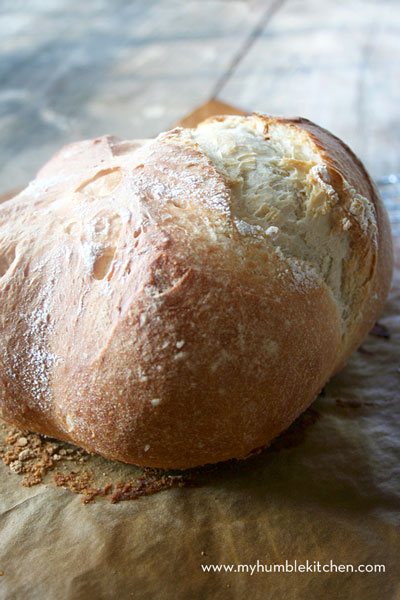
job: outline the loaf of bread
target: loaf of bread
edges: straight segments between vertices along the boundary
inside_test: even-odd
[[[67,146],[48,162],[24,192],[0,206],[1,251],[0,256],[0,363],[1,385],[0,414],[4,420],[20,427],[71,442],[103,456],[133,464],[165,468],[183,468],[245,456],[272,441],[315,399],[322,387],[356,349],[380,313],[390,286],[392,270],[391,236],[386,212],[371,180],[359,160],[342,141],[307,120],[254,115],[250,117],[215,117],[192,129],[177,128],[148,141],[122,141],[108,136]]]

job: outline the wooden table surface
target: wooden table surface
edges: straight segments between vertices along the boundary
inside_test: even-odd
[[[299,114],[316,121],[344,139],[359,155],[375,177],[400,171],[400,2],[393,0],[102,0],[84,2],[80,0],[34,0],[30,2],[3,0],[0,18],[0,193],[23,186],[32,178],[39,167],[62,145],[70,141],[110,133],[129,138],[152,136],[176,123],[181,117],[213,97],[246,110],[290,115]]]

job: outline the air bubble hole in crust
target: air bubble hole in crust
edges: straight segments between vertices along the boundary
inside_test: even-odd
[[[13,247],[8,249],[6,253],[3,254],[0,258],[0,277],[3,277],[13,262],[15,258],[15,247]]]
[[[110,266],[114,257],[115,251],[116,250],[113,246],[105,249],[102,253],[98,255],[94,263],[93,268],[93,277],[98,280],[104,279],[110,269]]]
[[[137,248],[139,244],[139,239],[142,233],[146,233],[147,231],[146,227],[142,225],[135,230],[133,234],[134,242],[134,248]]]
[[[136,231],[135,229],[133,236],[135,241],[134,242],[134,248],[137,248],[139,244],[139,238],[142,232],[142,229],[139,227]]]
[[[76,189],[76,191],[84,194],[93,200],[109,195],[118,187],[122,179],[122,173],[120,168],[116,167],[117,168],[104,169],[97,172],[95,176],[85,182]]]
[[[65,225],[64,228],[65,233],[70,234],[68,235],[73,235],[79,232],[80,230],[80,224],[75,221],[71,221]]]

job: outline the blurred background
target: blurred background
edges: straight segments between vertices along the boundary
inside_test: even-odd
[[[344,139],[357,152],[375,178],[400,171],[400,2],[396,0],[32,0],[0,0],[0,194],[24,186],[48,158],[66,142],[111,133],[125,138],[148,137],[170,127],[198,106],[214,98],[246,110],[308,117]]]

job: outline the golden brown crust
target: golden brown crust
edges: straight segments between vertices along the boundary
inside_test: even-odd
[[[379,197],[363,167],[346,146],[329,133],[303,119],[275,119],[264,116],[265,125],[282,123],[307,134],[323,157],[342,202],[348,202],[346,183],[374,203],[378,231],[377,244],[352,228],[353,251],[366,259],[366,281],[359,304],[361,316],[355,315],[344,339],[338,307],[326,283],[298,279],[286,258],[269,251],[264,240],[256,238],[245,244],[230,214],[231,191],[224,177],[200,150],[177,141],[174,131],[150,143],[121,142],[109,137],[68,146],[43,168],[34,184],[1,208],[0,225],[12,222],[9,237],[3,241],[3,254],[8,256],[5,271],[0,282],[2,417],[13,424],[72,442],[111,458],[141,465],[168,468],[183,468],[245,455],[275,438],[309,405],[332,374],[360,342],[382,307],[391,279],[391,252],[389,224]]]

